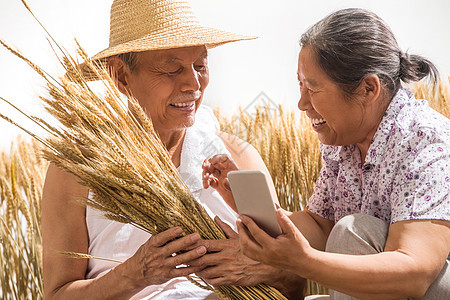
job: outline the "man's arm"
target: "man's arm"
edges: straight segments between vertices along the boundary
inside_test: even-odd
[[[85,220],[86,208],[77,201],[88,197],[88,189],[80,185],[77,177],[61,170],[54,165],[50,165],[44,187],[42,203],[43,266],[44,286],[45,299],[127,299],[149,285],[162,283],[174,277],[184,276],[200,270],[194,267],[182,268],[175,267],[185,262],[197,258],[207,251],[204,247],[198,247],[186,253],[172,257],[172,253],[189,247],[201,237],[197,234],[191,235],[169,242],[181,234],[181,229],[173,228],[152,237],[138,249],[133,256],[104,275],[94,279],[85,279],[87,260],[83,259],[76,259],[61,255],[58,251],[66,251],[82,253],[88,253],[88,234]]]

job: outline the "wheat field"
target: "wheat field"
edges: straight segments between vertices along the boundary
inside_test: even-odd
[[[1,222],[0,233],[0,262],[1,270],[0,299],[43,299],[42,261],[42,243],[40,231],[40,205],[43,183],[48,163],[42,158],[41,145],[34,141],[30,142],[19,138],[13,142],[9,153],[1,152],[0,179],[0,218]],[[294,211],[304,208],[312,192],[321,167],[321,163],[318,140],[304,114],[296,118],[293,112],[285,112],[281,106],[274,116],[269,107],[260,107],[255,116],[249,116],[242,111],[227,119],[216,113],[220,122],[222,131],[234,134],[253,145],[260,153],[271,174],[277,191],[281,206],[287,210]],[[424,83],[418,83],[410,87],[418,98],[428,99],[431,106],[447,117],[450,116],[449,102],[450,98],[449,88],[450,78],[440,80],[437,90]],[[317,294],[327,292],[324,288],[310,281],[308,294]]]

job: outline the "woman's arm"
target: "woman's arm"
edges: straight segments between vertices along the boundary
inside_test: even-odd
[[[243,216],[238,223],[239,236],[243,253],[254,259],[297,274],[315,281],[335,290],[360,298],[371,298],[375,299],[388,298],[422,297],[441,270],[450,251],[450,233],[448,221],[428,220],[403,221],[391,225],[384,253],[369,255],[347,255],[322,252],[311,247],[306,239],[285,213],[278,209],[278,219],[284,233],[275,239],[272,238],[259,228],[250,218]]]
[[[309,277],[333,289],[361,298],[404,298],[408,297],[421,298],[440,272],[449,254],[450,248],[450,222],[446,221],[417,220],[398,222],[390,226],[388,237],[384,252],[378,254],[357,256],[326,253],[314,253],[311,258],[320,267],[309,270]]]
[[[313,213],[306,209],[302,211],[298,212],[290,212],[284,211],[284,212],[296,226],[312,247],[318,250],[324,251],[328,237],[334,225],[334,221],[329,220],[325,218],[319,216]]]
[[[176,268],[176,266],[199,257],[207,251],[204,247],[199,247],[186,253],[172,257],[172,254],[191,245],[201,237],[197,234],[191,235],[169,242],[181,234],[181,229],[173,228],[152,237],[138,249],[135,255],[103,276],[93,279],[85,279],[87,260],[70,258],[57,253],[61,251],[68,251],[82,253],[88,253],[88,234],[85,219],[86,208],[77,201],[88,197],[88,190],[78,183],[78,178],[51,164],[48,170],[43,193],[42,208],[43,262],[44,284],[45,299],[127,299],[149,285],[162,283],[174,277],[183,276],[200,270],[194,267]]]

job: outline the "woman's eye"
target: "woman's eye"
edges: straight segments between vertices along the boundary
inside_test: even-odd
[[[199,65],[194,68],[198,71],[202,71],[206,70],[206,65]]]

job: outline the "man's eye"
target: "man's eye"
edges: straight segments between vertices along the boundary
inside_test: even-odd
[[[306,90],[311,94],[315,93],[316,92],[309,88]]]
[[[168,75],[171,76],[177,75],[181,73],[182,72],[182,68],[180,68],[174,71],[167,72]]]

